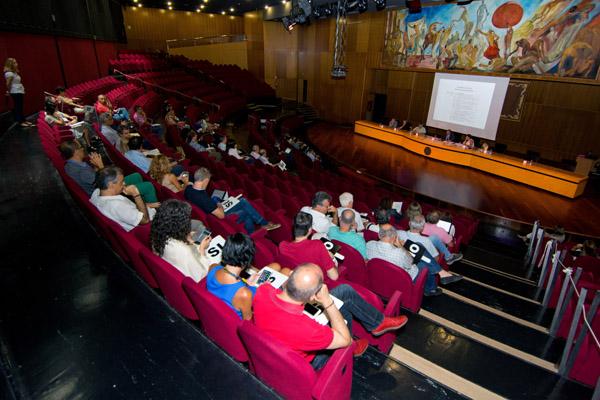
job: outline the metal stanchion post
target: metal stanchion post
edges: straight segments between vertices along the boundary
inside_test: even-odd
[[[551,270],[546,287],[542,304],[543,308],[547,308],[550,298],[554,289],[554,286],[556,281],[556,277],[560,270],[558,267],[561,254],[561,252],[559,249],[555,254],[552,261],[552,266]]]
[[[567,305],[573,293],[573,289],[569,282],[569,278],[572,273],[572,269],[568,268],[565,272],[565,276],[563,284],[559,298],[549,331],[549,334],[553,337],[555,336],[561,321]],[[578,268],[575,274],[574,281],[576,285],[577,283],[582,271],[581,268]]]
[[[583,288],[582,287],[573,316],[570,327],[565,346],[559,364],[558,373],[562,376],[566,375],[566,367],[569,356],[573,342],[575,334],[579,321],[584,302],[587,294],[587,289]]]
[[[544,283],[548,269],[549,264],[552,262],[552,259],[555,254],[556,250],[556,241],[550,240],[545,250],[542,265],[542,270],[541,270],[537,285],[537,289],[534,297],[537,301],[540,295],[543,288],[542,287]]]
[[[531,257],[528,271],[526,277],[528,279],[530,279],[533,273],[536,261],[542,245],[544,233],[544,229],[538,229],[537,233],[535,237],[536,239],[532,257]]]

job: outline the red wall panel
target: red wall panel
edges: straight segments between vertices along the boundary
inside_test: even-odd
[[[118,44],[114,42],[98,41],[95,42],[96,50],[100,67],[100,76],[104,76],[108,75],[108,71],[109,67],[108,61],[117,57]]]
[[[6,32],[0,32],[0,60],[2,68],[7,57],[14,57],[19,62],[20,74],[26,91],[24,109],[27,115],[35,112],[43,107],[43,90],[52,90],[57,86],[64,84],[62,77],[54,39],[52,36],[35,35]],[[8,98],[4,101],[0,101],[0,111],[5,111],[13,107]],[[0,90],[6,92],[5,81],[2,77],[2,84],[0,84]]]
[[[66,37],[58,37],[57,40],[60,51],[60,55],[63,65],[66,82],[66,86],[72,86],[85,81],[97,79],[100,77],[97,65],[93,41],[88,39],[82,39]]]
[[[0,32],[0,63],[4,64],[6,58],[11,57],[16,58],[19,64],[22,80],[26,90],[24,110],[26,114],[32,114],[43,108],[44,91],[52,91],[58,86],[72,86],[82,82],[99,78],[108,74],[108,60],[117,56],[118,43],[75,38],[5,32]],[[0,100],[0,113],[9,110],[13,107],[10,98],[6,97],[4,101]],[[0,86],[2,92],[6,91],[4,78]],[[61,63],[64,71],[64,78],[61,70]]]

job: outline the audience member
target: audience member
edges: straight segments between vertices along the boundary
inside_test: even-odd
[[[57,110],[55,103],[46,100],[45,105],[45,117],[44,119],[47,124],[51,126],[55,125],[64,126],[73,126],[79,122],[77,116],[72,116]],[[86,122],[81,122],[82,124]]]
[[[220,137],[217,147],[220,151],[225,152],[227,151],[227,145],[228,139],[226,135],[224,135]]]
[[[60,150],[61,154],[66,161],[65,166],[65,171],[90,197],[96,187],[96,171],[104,168],[104,164],[100,155],[94,152],[89,155],[89,164],[84,161],[86,154],[85,150],[81,144],[73,139],[60,144]],[[149,182],[143,182],[141,175],[136,173],[124,177],[124,181],[125,185],[135,185],[140,193],[143,199],[150,207],[154,207],[158,206],[158,202],[154,186]]]
[[[321,369],[326,363],[330,353],[325,351],[349,346],[352,342],[351,327],[353,318],[358,319],[365,328],[375,336],[379,336],[389,331],[398,329],[405,325],[408,320],[406,316],[385,317],[375,308],[365,301],[349,285],[341,285],[333,289],[330,295],[319,266],[308,263],[295,268],[281,291],[266,283],[258,288],[253,304],[255,325],[260,329],[269,334],[299,354],[317,370]],[[310,302],[319,303],[325,310],[330,326],[323,326],[303,313],[304,305]],[[359,339],[353,352],[355,356],[361,356],[369,345],[367,339]],[[335,305],[331,294],[345,303],[339,311]]]
[[[436,296],[442,293],[437,286],[435,275],[439,275],[441,283],[445,285],[463,279],[458,275],[454,275],[442,269],[431,254],[426,249],[421,259],[415,266],[413,262],[413,257],[403,246],[405,242],[399,239],[397,230],[390,224],[382,224],[379,233],[380,241],[371,241],[367,243],[367,253],[369,259],[381,259],[397,266],[405,270],[414,282],[420,270],[427,268],[428,274],[424,289],[424,296]]]
[[[142,126],[146,124],[146,123],[150,123],[143,109],[140,105],[136,105],[135,107],[135,111],[133,116],[133,120],[140,126]]]
[[[279,242],[279,253],[294,264],[285,267],[293,267],[304,262],[310,262],[319,266],[327,277],[332,280],[337,280],[339,276],[336,264],[332,255],[327,249],[322,241],[316,239],[312,240],[308,238],[311,232],[311,226],[313,226],[313,219],[312,215],[301,211],[296,216],[294,220],[293,231],[294,240],[290,242],[286,241]]]
[[[194,225],[193,231],[203,231],[205,228],[201,221],[191,221],[191,207],[188,203],[174,199],[169,199],[162,203],[158,209],[151,225],[151,243],[153,251],[172,265],[184,275],[190,277],[197,283],[207,275],[209,268],[209,261],[206,255],[206,250],[211,240],[210,236],[205,237],[200,244],[195,244],[192,240],[192,224]]]
[[[420,214],[413,217],[409,222],[409,231],[398,231],[398,235],[401,240],[410,240],[422,244],[431,255],[435,258],[441,253],[442,253],[447,264],[450,265],[462,259],[463,255],[460,253],[450,253],[446,246],[438,237],[434,235],[430,237],[423,236],[422,234],[425,224],[425,218]]]
[[[355,216],[355,212],[351,209],[346,209],[340,214],[339,221],[340,227],[332,226],[329,228],[328,235],[329,239],[339,241],[347,244],[359,252],[363,258],[367,259],[366,244],[364,237],[352,230],[356,227]]]
[[[422,215],[422,209],[419,203],[415,201],[413,201],[409,206],[406,212],[406,217],[410,220],[416,216],[417,215]]]
[[[148,173],[150,167],[151,161],[149,158],[144,155],[141,151],[143,140],[140,136],[134,136],[129,139],[128,145],[129,149],[124,155],[130,161],[141,170],[146,173]]]
[[[239,151],[237,143],[233,142],[231,142],[227,145],[228,149],[227,154],[237,159],[242,160],[246,159],[247,157],[242,156]]]
[[[250,235],[255,229],[255,223],[261,226],[268,230],[278,229],[282,225],[269,222],[255,210],[253,206],[245,199],[241,198],[237,204],[226,212],[220,203],[217,204],[209,195],[206,191],[206,189],[210,181],[211,176],[210,171],[206,168],[202,167],[197,169],[194,175],[194,184],[187,186],[184,193],[186,199],[196,205],[206,213],[211,214],[220,219],[224,219],[226,215],[238,215],[238,223],[244,224],[246,230]]]
[[[422,234],[430,237],[435,236],[439,239],[446,245],[451,248],[454,244],[454,240],[453,236],[449,234],[446,230],[436,225],[440,220],[440,215],[439,211],[433,211],[428,213],[426,217],[426,223],[422,232]]]
[[[338,224],[338,216],[337,209],[331,203],[332,198],[328,193],[321,191],[315,193],[313,198],[311,207],[307,206],[302,207],[301,211],[312,215],[312,228],[318,236],[325,236],[329,230],[330,227]],[[328,217],[327,213],[331,213],[332,217]]]
[[[167,126],[177,126],[180,121],[175,112],[175,111],[171,105],[167,104],[166,109],[166,113],[164,117],[164,121]]]
[[[119,135],[119,140],[117,143],[116,147],[119,152],[123,154],[127,153],[129,150],[129,140],[134,136],[139,134],[132,134],[131,129],[127,124],[119,126],[117,131]]]
[[[382,224],[388,224],[390,219],[390,209],[379,208],[374,211],[375,223],[368,224],[367,229],[374,232],[379,233]]]
[[[101,135],[112,145],[116,147],[120,140],[119,134],[116,130],[112,128],[114,121],[112,115],[108,112],[102,113],[99,117],[99,121],[101,125]]]
[[[121,225],[126,231],[130,231],[139,225],[150,223],[156,212],[155,208],[149,208],[142,198],[138,189],[135,185],[124,186],[124,177],[120,168],[111,166],[98,170],[96,178],[96,188],[91,195],[90,202],[96,206],[102,214]],[[132,201],[124,196],[130,196],[134,199]]]
[[[55,104],[58,110],[64,111],[65,106],[71,108],[74,113],[79,114],[83,114],[85,110],[84,109],[79,98],[71,98],[66,95],[66,89],[60,86],[54,89],[55,94],[52,98],[52,100]]]
[[[250,156],[254,158],[255,159],[259,159],[260,157],[260,149],[258,145],[253,145],[252,148],[252,152],[251,150]]]
[[[260,149],[259,153],[260,155],[258,159],[259,160],[264,164],[266,165],[273,166],[273,165],[269,160],[266,149]]]
[[[389,218],[393,217],[395,221],[395,222],[399,223],[402,217],[401,210],[397,210],[393,208],[393,201],[388,197],[384,197],[380,200],[379,205],[379,209],[387,210],[389,214]]]
[[[585,256],[599,258],[600,256],[598,253],[596,242],[593,240],[588,239],[583,242],[576,245],[570,250],[572,254],[577,257],[581,256]]]
[[[236,233],[228,237],[223,247],[221,265],[215,267],[209,272],[206,281],[207,290],[224,302],[243,319],[248,320],[252,319],[252,300],[257,287],[247,283],[240,277],[240,273],[245,269],[250,267],[255,254],[255,245],[250,237],[242,233]]]
[[[161,154],[153,158],[150,165],[148,174],[156,181],[165,187],[176,193],[182,191],[189,183],[189,174],[186,172],[181,173],[179,177],[175,176],[171,171],[171,163],[167,157]]]
[[[338,218],[342,212],[348,209],[352,210],[354,212],[356,225],[354,229],[359,232],[364,230],[364,224],[362,219],[360,213],[353,208],[353,194],[345,192],[339,196],[339,200],[341,207],[337,209]]]
[[[98,115],[108,113],[112,116],[114,120],[119,121],[125,121],[129,120],[129,114],[126,108],[122,107],[114,110],[112,104],[105,94],[100,94],[94,106]]]

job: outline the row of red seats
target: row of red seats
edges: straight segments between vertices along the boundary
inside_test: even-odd
[[[149,230],[147,225],[135,229],[131,232],[126,232],[117,224],[107,219],[89,202],[86,194],[64,172],[64,161],[60,157],[57,150],[57,144],[69,135],[56,135],[57,131],[43,122],[43,113],[40,113],[39,126],[40,136],[44,149],[55,166],[73,197],[104,238],[108,240],[119,255],[133,266],[143,279],[151,286],[160,289],[169,303],[188,319],[200,319],[205,333],[220,345],[235,358],[243,362],[250,361],[250,365],[254,372],[283,395],[289,398],[305,398],[307,393],[315,398],[348,398],[351,387],[352,356],[350,348],[338,350],[323,370],[316,372],[302,359],[296,354],[287,350],[275,340],[269,340],[269,353],[264,353],[264,335],[258,332],[252,325],[242,324],[238,317],[220,301],[207,292],[203,283],[197,284],[188,278],[184,278],[176,269],[151,252],[149,245]],[[291,387],[287,379],[274,376],[270,367],[269,356],[277,356],[279,366],[287,364],[287,371],[295,372],[294,378],[295,386]],[[374,301],[386,315],[397,315],[401,293],[395,292],[384,310],[382,303]],[[390,348],[394,334],[386,334],[379,338],[370,337],[376,346]],[[178,195],[158,186],[163,201],[167,191],[169,197]],[[258,235],[254,239],[260,253],[263,243]],[[132,167],[121,160],[117,159],[121,167],[125,170]],[[356,335],[368,335],[357,324]],[[208,215],[208,226],[214,229]],[[244,343],[237,334],[238,326]],[[261,345],[257,346],[257,340],[262,336]]]
[[[80,99],[85,104],[92,104],[96,101],[99,94],[105,93],[117,87],[125,84],[125,82],[118,80],[114,77],[109,76],[95,80],[85,82],[71,87],[66,90],[66,95],[71,98],[75,97]]]
[[[145,89],[137,86],[131,83],[118,87],[105,94],[110,101],[115,109],[121,107],[128,109],[130,109],[133,104],[134,100],[136,99],[144,93]]]

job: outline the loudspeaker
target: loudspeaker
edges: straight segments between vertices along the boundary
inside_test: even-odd
[[[419,0],[406,0],[406,7],[407,7],[410,14],[419,13],[421,13],[422,8],[421,5],[421,1]]]

